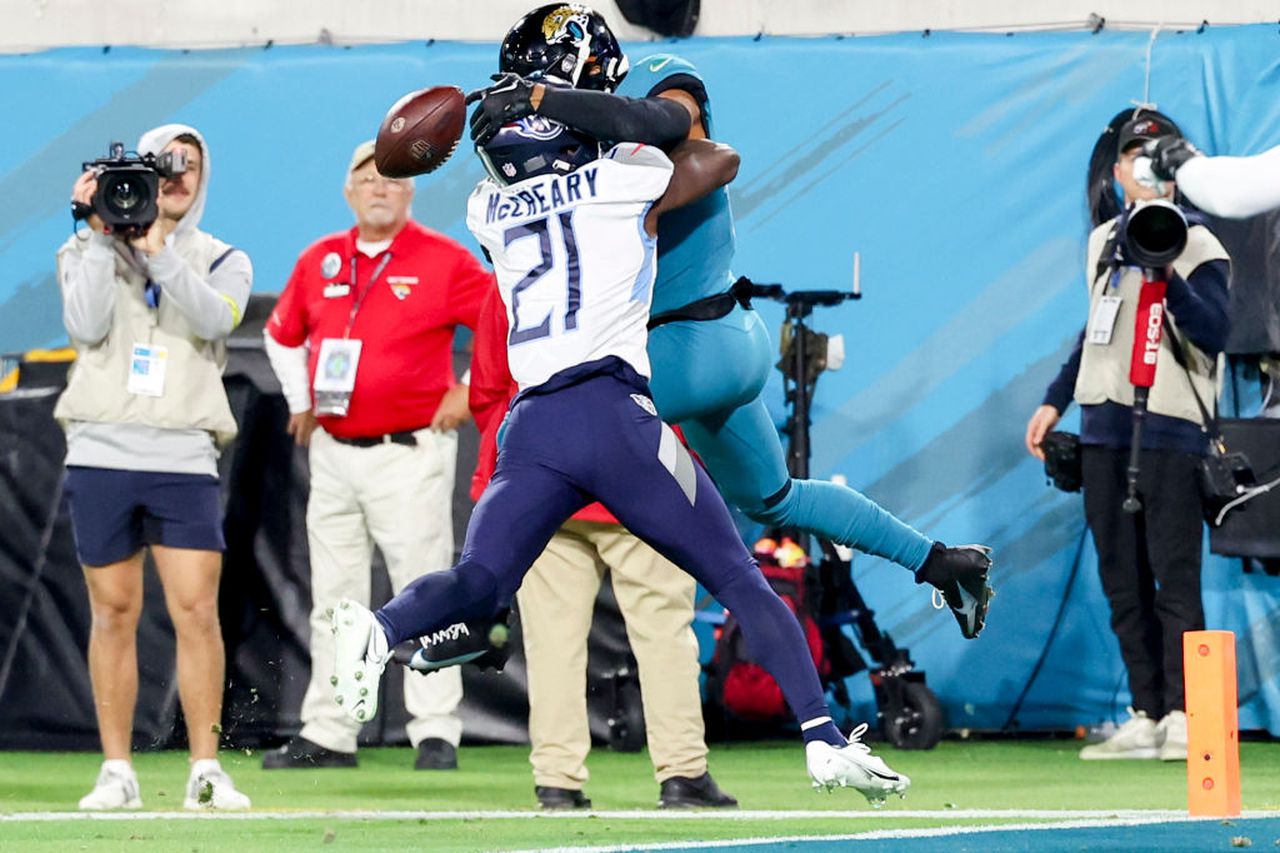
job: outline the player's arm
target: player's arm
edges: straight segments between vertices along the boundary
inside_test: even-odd
[[[665,192],[652,206],[646,218],[646,229],[652,235],[656,235],[658,218],[662,213],[691,203],[732,181],[736,176],[740,162],[739,154],[730,146],[705,139],[689,139],[677,146],[670,155],[674,170]]]
[[[1194,156],[1177,168],[1176,178],[1178,186],[1189,199],[1206,212],[1225,218],[1247,218],[1280,207],[1280,146],[1250,157],[1218,157]]]
[[[501,75],[492,87],[469,94],[467,101],[480,100],[470,119],[471,138],[478,145],[484,144],[505,124],[535,113],[563,123],[597,139],[615,141],[630,141],[664,147],[685,139],[691,131],[690,111],[681,104],[662,96],[636,99],[603,92],[553,87],[535,83],[513,74]]]

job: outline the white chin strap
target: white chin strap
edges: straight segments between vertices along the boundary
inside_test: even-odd
[[[578,86],[580,78],[585,68],[590,55],[590,36],[588,35],[578,44],[578,55],[571,81],[575,88]]]

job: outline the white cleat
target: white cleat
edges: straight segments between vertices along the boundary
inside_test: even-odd
[[[891,770],[882,759],[871,754],[870,748],[860,740],[868,727],[864,722],[851,732],[847,746],[836,748],[822,741],[813,741],[805,745],[807,766],[815,789],[829,791],[841,787],[852,787],[864,795],[870,804],[876,807],[882,806],[888,795],[893,794],[904,797],[910,785],[909,777]]]
[[[355,601],[343,599],[334,610],[332,622],[336,660],[331,683],[335,690],[335,700],[352,720],[362,723],[372,720],[378,708],[379,682],[384,669],[391,656],[384,631],[368,609]]]
[[[80,799],[78,806],[80,810],[95,811],[120,810],[136,810],[142,807],[138,782],[132,767],[125,760],[105,761],[92,791]]]

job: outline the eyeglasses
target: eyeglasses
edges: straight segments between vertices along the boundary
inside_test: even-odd
[[[388,178],[375,174],[367,174],[358,178],[354,178],[352,182],[355,187],[362,190],[372,190],[379,185],[389,191],[406,191],[410,186],[410,182],[405,179],[398,179]]]

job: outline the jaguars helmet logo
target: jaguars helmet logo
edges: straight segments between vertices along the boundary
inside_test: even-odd
[[[551,11],[544,19],[541,32],[548,43],[559,41],[566,38],[578,43],[587,38],[587,30],[589,23],[587,8],[577,4],[566,4]]]

